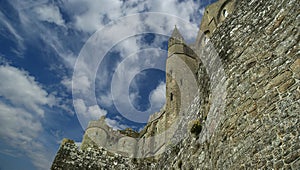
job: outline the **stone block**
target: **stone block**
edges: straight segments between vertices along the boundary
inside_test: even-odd
[[[281,85],[280,85],[278,89],[280,93],[283,93],[296,82],[295,81],[294,79],[290,79],[288,80],[284,83]]]
[[[300,72],[300,58],[299,58],[296,60],[295,61],[290,67],[293,72],[296,73]]]
[[[279,85],[286,81],[287,79],[291,78],[292,74],[292,72],[290,71],[285,71],[279,74],[275,77],[267,84],[266,89],[269,89]]]

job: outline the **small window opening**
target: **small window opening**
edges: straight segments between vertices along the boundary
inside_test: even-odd
[[[170,100],[173,101],[173,93],[171,93],[170,96]]]
[[[181,80],[180,78],[180,84],[182,87],[183,82],[182,78]]]
[[[211,31],[207,30],[204,32],[204,35],[209,36],[210,32]]]
[[[208,43],[209,39],[208,36],[209,38],[210,32],[211,31],[207,30],[204,32],[204,42],[207,43]]]
[[[225,18],[228,16],[228,13],[226,9],[223,9],[222,13]]]

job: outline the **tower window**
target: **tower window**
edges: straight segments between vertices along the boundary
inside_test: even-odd
[[[173,93],[170,93],[170,101],[173,101]]]
[[[180,84],[182,87],[183,82],[182,78],[181,80],[180,78]]]
[[[226,9],[223,9],[222,13],[225,18],[228,16],[228,13]]]
[[[207,29],[204,33],[204,42],[207,44],[209,40],[209,38],[208,38],[210,35],[210,31],[208,30]]]
[[[204,35],[209,36],[210,35],[210,31],[208,30],[207,29],[204,33]]]

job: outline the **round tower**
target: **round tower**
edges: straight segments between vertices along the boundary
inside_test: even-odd
[[[125,137],[121,137],[118,142],[118,146],[117,150],[123,152],[123,153],[127,153],[129,157],[134,157],[136,153],[137,147],[137,140],[135,138],[127,136],[123,136]]]
[[[90,146],[97,145],[95,146],[105,147],[107,147],[106,146],[108,135],[105,129],[106,128],[105,117],[101,117],[99,120],[95,121],[90,121],[88,126],[85,132],[82,143],[81,148],[81,149],[85,149]]]
[[[184,114],[184,110],[188,107],[190,103],[197,93],[198,86],[196,72],[197,72],[198,62],[197,57],[193,50],[188,46],[186,44],[182,36],[176,26],[175,26],[174,30],[169,40],[168,49],[168,56],[166,64],[166,114],[167,118],[166,127],[168,128],[173,122],[180,113]]]

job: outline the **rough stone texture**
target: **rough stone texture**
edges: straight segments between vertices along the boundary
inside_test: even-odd
[[[130,129],[128,129],[115,131],[110,127],[106,124],[104,115],[103,117],[96,121],[90,121],[87,129],[86,130],[82,143],[81,148],[83,150],[87,149],[88,147],[99,146],[105,148],[109,151],[118,153],[124,155],[124,156],[135,157],[137,145],[138,142],[136,138],[137,138],[139,134]]]
[[[235,10],[215,31],[211,37],[212,46],[207,45],[208,49],[215,48],[218,56],[205,50],[199,52],[204,55],[203,64],[210,68],[199,67],[198,78],[199,83],[204,85],[198,88],[199,94],[193,101],[188,109],[186,117],[181,121],[173,139],[179,143],[170,143],[157,162],[146,159],[135,160],[118,156],[114,154],[109,154],[103,149],[91,149],[83,151],[78,150],[74,144],[67,143],[62,145],[51,169],[76,169],[77,166],[82,165],[83,169],[112,169],[116,168],[123,169],[203,169],[300,169],[300,54],[299,50],[300,6],[298,0],[274,0],[270,1],[250,0],[237,1]],[[196,120],[197,124],[203,125],[199,134],[189,133],[187,122],[192,122]],[[90,153],[100,153],[95,159],[88,159]],[[195,48],[204,43],[196,42]],[[223,109],[222,98],[226,102]],[[219,57],[222,63],[216,62]],[[221,91],[224,86],[226,91]],[[220,69],[222,65],[224,70]]]
[[[125,157],[120,154],[110,152],[105,149],[100,147],[95,148],[89,147],[84,150],[80,150],[75,144],[74,141],[70,140],[64,139],[61,145],[53,164],[51,168],[53,170],[73,170],[100,169],[106,170],[107,169],[138,169],[141,167],[148,169],[154,169],[155,162],[149,158],[149,160],[143,159],[133,159]]]
[[[225,20],[228,15],[229,15],[234,11],[235,7],[236,0],[220,0],[210,5],[205,9],[202,20],[200,25],[200,29],[206,36],[211,37],[212,34],[217,27],[219,25]],[[195,41],[199,42],[200,40],[200,38],[202,34],[198,34],[197,40]]]
[[[253,0],[238,1],[236,10],[214,33],[211,39],[221,59],[225,70],[227,87],[226,106],[218,125],[210,139],[201,141],[201,136],[197,139],[188,136],[177,145],[167,150],[157,165],[158,169],[167,169],[171,168],[180,169],[300,169],[300,99],[299,73],[300,65],[299,44],[300,6],[296,0],[265,1]],[[196,114],[202,109],[196,110],[191,109],[189,114]]]

